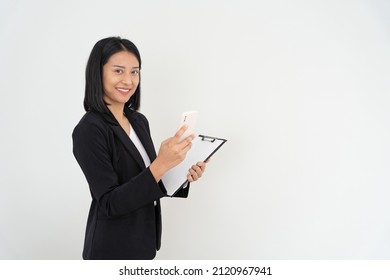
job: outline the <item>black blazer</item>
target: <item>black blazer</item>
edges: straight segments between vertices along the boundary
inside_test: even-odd
[[[149,168],[146,168],[142,158],[137,149],[111,113],[106,114],[93,111],[88,111],[73,130],[73,152],[88,182],[92,199],[87,222],[83,254],[83,259],[153,259],[161,244],[161,217],[160,198],[166,196],[166,191],[163,185],[156,182]],[[152,163],[155,158],[156,154],[150,134],[149,124],[145,116],[140,113],[125,108],[125,114],[136,132]],[[176,195],[187,198],[189,186]]]

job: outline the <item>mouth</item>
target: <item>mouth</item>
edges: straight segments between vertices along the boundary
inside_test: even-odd
[[[121,94],[125,94],[124,95],[129,93],[130,91],[130,89],[126,88],[116,88]]]

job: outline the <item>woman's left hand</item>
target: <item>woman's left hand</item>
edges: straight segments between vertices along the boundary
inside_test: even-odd
[[[187,178],[189,182],[193,182],[197,180],[202,177],[203,174],[206,168],[206,163],[204,162],[198,162],[197,164],[192,166],[190,170],[189,168],[189,174],[188,172]]]

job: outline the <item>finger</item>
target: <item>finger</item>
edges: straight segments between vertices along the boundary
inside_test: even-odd
[[[196,135],[192,134],[188,136],[182,140],[179,144],[180,144],[182,148],[186,146],[190,143],[192,143],[192,142],[195,137],[195,136]]]
[[[192,165],[192,170],[195,171],[199,179],[202,175],[203,173],[203,171],[199,166],[195,165],[193,167]]]
[[[199,179],[199,175],[197,173],[194,169],[190,169],[189,171],[191,176],[195,182],[197,179]]]
[[[191,174],[188,174],[187,176],[187,180],[190,182],[194,182],[193,178],[192,178]]]
[[[204,162],[198,162],[196,165],[201,168],[202,172],[204,172],[206,168],[206,163]]]
[[[178,147],[186,152],[188,152],[188,151],[192,146],[192,135],[190,135],[181,142],[177,145],[179,145]]]
[[[190,142],[184,146],[181,147],[181,149],[183,153],[187,153],[192,147],[192,142]]]
[[[180,138],[188,128],[188,125],[184,124],[176,133],[174,137],[176,137],[177,139],[181,139]]]
[[[192,168],[194,169],[193,170],[196,174],[198,178],[201,178],[203,173],[203,172],[200,167],[196,166]]]

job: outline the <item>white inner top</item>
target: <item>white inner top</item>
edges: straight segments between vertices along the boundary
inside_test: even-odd
[[[147,154],[145,149],[137,135],[134,129],[131,128],[131,125],[130,127],[130,138],[131,140],[134,144],[141,155],[145,164],[146,168],[147,167],[151,164],[149,156]]]

